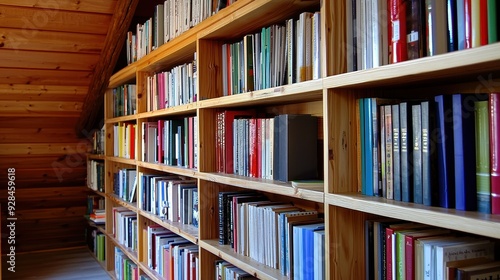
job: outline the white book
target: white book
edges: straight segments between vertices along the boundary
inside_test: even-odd
[[[321,43],[321,23],[320,12],[315,12],[312,17],[312,79],[317,79],[321,78],[321,53],[320,49]]]

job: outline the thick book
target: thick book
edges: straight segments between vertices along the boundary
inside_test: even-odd
[[[491,185],[491,214],[500,214],[500,93],[491,93],[489,98],[490,104],[490,108],[489,112],[490,116],[490,151],[491,175],[490,179]]]
[[[426,0],[408,0],[406,7],[406,17],[407,45],[407,57],[409,60],[419,58],[425,56],[424,44],[425,38],[425,28],[426,30],[425,21],[424,4],[425,3],[421,2]]]
[[[362,163],[364,167],[365,171],[366,186],[366,190],[365,194],[370,196],[374,196],[374,174],[373,170],[374,166],[373,155],[373,151],[374,136],[372,132],[373,128],[372,113],[372,102],[370,98],[365,98],[362,107],[360,104],[360,108],[363,107],[363,111],[362,117],[364,121],[364,136],[361,140],[363,144],[364,141],[363,153],[364,155],[364,160]],[[378,178],[377,181],[377,185],[376,189],[378,190]]]
[[[401,201],[401,167],[400,144],[400,123],[399,104],[393,104],[392,107],[392,152],[393,158],[392,156],[393,162],[393,199],[396,200]]]
[[[444,38],[447,38],[447,18],[452,15],[447,15],[446,8],[447,10],[447,1],[435,0],[425,0],[426,7],[425,14],[425,19],[426,27],[425,25],[426,35],[426,55],[431,56],[446,53],[448,48],[448,41]]]
[[[498,17],[500,16],[499,11],[500,4],[497,3],[497,0],[487,0],[487,18],[488,22],[487,26],[488,32],[488,43],[491,44],[497,42],[499,39],[499,33],[500,29],[498,26]]]
[[[437,162],[438,180],[439,206],[446,208],[455,208],[455,187],[454,164],[454,152],[453,129],[453,119],[449,116],[452,112],[452,95],[439,95],[435,97],[436,105],[437,125],[436,130],[437,138]]]
[[[277,180],[286,182],[294,180],[315,179],[318,177],[318,153],[317,149],[318,121],[316,117],[309,115],[303,115],[283,114],[275,117],[274,126],[274,151],[277,151],[274,160],[278,168],[274,168],[274,180]]]
[[[436,146],[437,138],[434,132],[436,125],[435,126],[436,119],[435,114],[434,101],[423,101],[421,104],[421,134],[422,144],[421,148],[422,154],[422,200],[424,205],[429,206],[438,204],[438,191],[436,183],[437,179],[436,157],[437,159]]]
[[[487,214],[491,213],[491,201],[490,197],[491,193],[490,180],[490,141],[489,132],[490,128],[489,115],[489,100],[475,101],[475,136],[476,144],[475,148],[476,154],[476,173],[477,195],[477,208],[478,212],[487,213]]]
[[[389,63],[395,63],[407,60],[407,43],[406,20],[406,6],[409,1],[399,0],[388,0],[389,10],[389,22],[388,26],[389,32],[389,39],[390,43],[389,50]]]
[[[455,199],[456,210],[468,210],[472,211],[476,210],[477,205],[476,192],[476,167],[475,151],[474,149],[475,145],[474,124],[475,126],[474,109],[474,101],[478,99],[476,95],[460,94],[453,94],[453,131],[454,143]]]

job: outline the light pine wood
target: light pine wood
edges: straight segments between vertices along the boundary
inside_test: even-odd
[[[203,86],[198,86],[199,92],[199,96],[198,100],[208,100],[212,98],[223,96],[223,88],[221,76],[222,67],[222,48],[223,42],[219,41],[199,40],[197,45],[197,49],[198,57],[197,65],[198,69],[198,84]],[[205,53],[209,53],[213,55],[202,55]]]
[[[56,86],[34,85],[12,84],[0,84],[0,100],[33,101],[35,100],[40,101],[51,101],[55,100],[62,101],[71,101],[82,102],[86,93],[87,93],[88,88],[84,86]]]
[[[2,26],[6,28],[21,28],[25,29],[25,33],[28,38],[35,35],[40,30],[56,31],[93,34],[106,34],[107,29],[101,27],[109,25],[112,15],[74,12],[67,12],[63,13],[56,10],[44,9],[31,9],[15,6],[6,6],[0,5],[0,13],[5,16],[2,19]]]
[[[92,71],[100,57],[99,54],[71,53],[46,52],[22,50],[3,50],[0,53],[0,57],[3,67],[16,68],[46,69],[57,70],[75,70]]]
[[[55,52],[76,53],[91,53],[98,54],[102,51],[105,35],[101,34],[88,34],[64,32],[47,31],[41,30],[29,34],[25,29],[11,28],[0,28],[0,43],[3,49],[20,50],[31,50]]]
[[[19,117],[13,118],[0,115],[0,128],[8,128],[17,127],[26,129],[37,128],[51,128],[72,127],[76,123],[77,117],[63,117],[65,118],[57,117],[38,117],[34,118],[30,117]]]
[[[109,14],[113,13],[117,0],[102,1],[96,0],[67,1],[61,0],[46,1],[28,0],[14,1],[8,0],[4,0],[0,2],[1,5],[10,5],[42,9],[46,9],[52,12],[62,12],[66,11],[83,12],[100,13]]]
[[[64,155],[70,153],[81,152],[85,152],[89,149],[86,144],[65,143],[41,144],[36,143],[34,144],[25,143],[21,144],[0,144],[0,156],[7,155]]]
[[[38,116],[44,117],[49,116],[79,116],[82,110],[82,102],[41,101],[2,101],[0,108],[3,112],[2,115],[7,116],[31,116],[35,117]]]
[[[88,86],[92,72],[88,71],[75,71],[53,70],[24,69],[22,68],[0,68],[0,84],[22,84],[45,85],[81,86]]]
[[[66,143],[69,142],[78,142],[80,139],[77,138],[74,132],[74,129],[69,128],[53,129],[31,128],[33,129],[6,128],[0,128],[0,143],[18,143],[24,141],[31,136],[31,142],[36,143],[40,143],[52,141],[53,143],[60,142]]]

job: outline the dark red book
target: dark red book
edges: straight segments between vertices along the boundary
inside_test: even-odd
[[[392,51],[390,55],[390,63],[395,63],[407,60],[407,47],[406,24],[406,1],[402,0],[389,0],[388,4],[389,6],[389,25],[388,23],[389,44],[391,47]]]
[[[407,56],[408,60],[419,58],[425,56],[424,49],[425,32],[426,28],[425,25],[424,0],[408,0],[406,8],[406,18],[407,50]]]
[[[265,119],[259,118],[257,120],[257,175],[258,179],[263,177],[262,172],[262,160],[263,154],[262,147],[262,143],[263,137],[262,139],[263,133],[263,124],[265,123]]]
[[[222,143],[221,141],[222,149],[222,158],[224,162],[224,167],[222,172],[227,173],[233,173],[233,149],[234,145],[233,140],[233,123],[234,119],[241,118],[249,118],[254,116],[255,112],[252,110],[233,110],[227,110],[223,112],[221,117],[222,127]]]
[[[480,23],[480,44],[483,45],[487,45],[488,43],[488,0],[480,0],[479,4],[480,12],[480,19],[479,17]]]
[[[500,214],[500,93],[490,93],[490,152],[491,174],[491,206],[492,214]]]

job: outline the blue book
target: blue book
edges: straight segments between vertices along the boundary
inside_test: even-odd
[[[450,115],[452,111],[452,95],[439,95],[435,97],[436,105],[437,125],[436,129],[437,143],[437,156],[439,199],[439,206],[445,208],[455,208],[455,186],[454,163],[454,151],[453,128],[453,120]]]
[[[455,204],[457,210],[475,211],[477,202],[476,197],[476,177],[475,140],[474,125],[475,127],[474,108],[475,97],[473,95],[459,94],[453,94],[453,120],[454,142],[455,178]]]
[[[372,132],[373,126],[371,113],[372,105],[370,98],[364,98],[364,119],[365,134],[362,138],[365,144],[364,148],[365,154],[364,163],[366,171],[366,195],[370,196],[374,196],[374,190],[373,161],[373,154],[372,150],[373,146],[373,141],[374,141]]]
[[[422,146],[421,148],[422,152],[422,200],[424,205],[429,206],[438,204],[436,180],[437,176],[436,169],[436,154],[435,149],[436,137],[434,132],[436,127],[435,122],[436,122],[434,101],[423,101],[421,104],[421,110]]]
[[[380,183],[380,166],[379,159],[380,153],[379,142],[378,115],[377,98],[371,98],[371,109],[370,107],[371,115],[371,129],[373,137],[372,136],[373,141],[372,146],[372,157],[373,193],[374,196],[380,196],[382,193],[382,187]]]
[[[319,249],[320,248],[315,248],[314,243],[314,231],[324,230],[325,228],[324,223],[316,223],[312,224],[304,225],[297,226],[301,228],[302,234],[302,244],[301,256],[298,258],[303,260],[303,265],[300,273],[302,277],[299,279],[314,279],[314,253],[315,249]],[[297,255],[293,256],[297,258]]]

